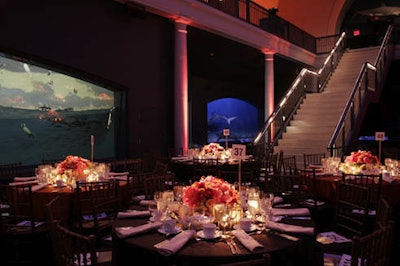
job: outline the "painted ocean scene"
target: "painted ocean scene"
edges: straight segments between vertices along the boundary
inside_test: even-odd
[[[115,109],[119,107],[115,105],[113,91],[80,79],[10,58],[4,55],[0,55],[0,145],[1,149],[0,158],[0,164],[20,162],[24,165],[41,164],[43,159],[50,160],[58,159],[63,160],[68,154],[81,156],[91,159],[91,136],[94,136],[93,158],[111,158],[115,156]]]

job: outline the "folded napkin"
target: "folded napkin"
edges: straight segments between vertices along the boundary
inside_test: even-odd
[[[232,231],[232,233],[248,250],[255,253],[258,252],[262,251],[264,246],[261,244],[256,240],[245,232],[244,230],[240,229],[236,229]]]
[[[143,206],[153,205],[157,205],[156,201],[154,200],[142,200],[138,203]]]
[[[34,181],[38,179],[36,176],[32,176],[30,177],[14,177],[14,182],[27,181]]]
[[[278,196],[275,196],[273,202],[273,204],[278,204],[283,202],[283,198]]]
[[[267,221],[265,225],[267,228],[283,232],[289,233],[293,233],[310,234],[310,235],[314,234],[314,228],[312,227],[305,227],[301,226],[293,225],[286,224],[273,222],[271,221]]]
[[[271,211],[272,215],[275,216],[308,216],[310,215],[310,211],[306,208],[298,208],[290,209],[276,208],[272,208]]]
[[[182,248],[190,239],[194,237],[195,231],[196,230],[186,230],[181,233],[178,234],[168,241],[159,247],[158,248],[159,253],[160,253],[167,256],[174,254]]]
[[[396,177],[388,176],[382,176],[382,180],[387,182],[390,183],[397,183],[398,179]]]
[[[11,186],[21,185],[30,184],[37,184],[38,182],[38,180],[33,180],[29,181],[25,181],[11,182],[8,184]]]
[[[125,176],[129,175],[129,172],[109,172],[109,176],[111,177],[112,176]]]
[[[138,210],[127,210],[129,211],[119,212],[118,211],[117,217],[120,218],[131,218],[138,217],[149,216],[150,214],[151,213],[147,210],[140,211]]]
[[[118,237],[123,238],[124,238],[136,235],[141,233],[150,231],[158,228],[163,225],[161,221],[157,221],[152,223],[147,223],[139,226],[133,227],[119,227],[115,228],[116,234]]]
[[[31,188],[33,192],[37,191],[49,185],[47,184],[35,184],[37,185],[33,185]]]
[[[127,175],[118,175],[116,176],[109,176],[108,179],[111,179],[123,181],[127,181]]]

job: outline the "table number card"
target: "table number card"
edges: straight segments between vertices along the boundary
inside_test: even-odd
[[[233,159],[240,160],[244,160],[246,156],[246,145],[236,144],[232,144],[232,150],[231,155]]]

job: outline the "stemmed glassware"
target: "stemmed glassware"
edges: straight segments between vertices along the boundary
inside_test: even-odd
[[[174,197],[175,201],[180,202],[182,202],[182,198],[184,190],[184,186],[182,185],[176,185],[173,187]]]

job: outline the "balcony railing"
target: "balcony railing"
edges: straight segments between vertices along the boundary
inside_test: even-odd
[[[311,52],[316,54],[329,53],[341,35],[334,35],[317,38],[304,31],[287,21],[276,15],[276,9],[272,9],[268,10],[257,4],[249,0],[226,0],[222,1],[218,0],[197,0],[230,15],[234,16],[270,33],[275,35],[294,44]]]

